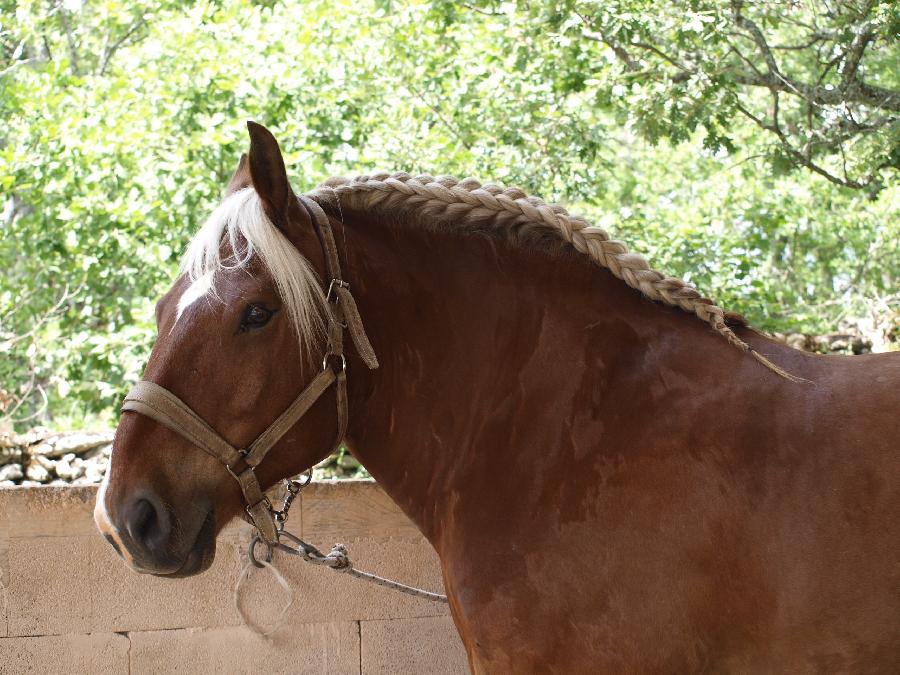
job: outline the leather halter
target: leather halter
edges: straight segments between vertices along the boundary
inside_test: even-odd
[[[378,361],[366,334],[348,283],[343,280],[335,241],[328,217],[319,205],[309,198],[302,196],[298,199],[311,216],[323,249],[327,276],[330,280],[326,293],[329,311],[328,322],[328,347],[323,359],[323,368],[279,417],[273,422],[246,448],[238,449],[227,442],[212,427],[171,391],[151,381],[139,381],[127,394],[121,410],[142,414],[162,424],[220,461],[240,485],[246,505],[246,514],[269,546],[277,543],[279,534],[270,502],[264,494],[254,471],[271,449],[300,419],[331,386],[335,385],[337,404],[337,434],[332,451],[342,442],[348,423],[348,407],[344,329],[348,329],[358,353],[368,368],[378,368]]]

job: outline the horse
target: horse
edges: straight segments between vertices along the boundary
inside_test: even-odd
[[[474,673],[576,672],[899,672],[900,660],[900,354],[825,356],[799,352],[755,330],[683,281],[660,273],[597,226],[515,189],[448,177],[397,173],[334,179],[299,197],[290,185],[279,145],[267,128],[249,122],[250,143],[215,210],[191,242],[176,282],[155,306],[158,334],[143,379],[192,425],[194,437],[135,393],[120,418],[110,465],[96,499],[95,523],[128,564],[139,572],[170,577],[198,574],[214,560],[216,533],[246,509],[262,532],[270,525],[271,508],[258,491],[310,468],[342,441],[427,538],[439,556],[451,611]],[[315,397],[304,396],[301,416],[284,414],[322,377]],[[335,349],[347,325],[354,345]],[[252,458],[263,436],[268,454]]]

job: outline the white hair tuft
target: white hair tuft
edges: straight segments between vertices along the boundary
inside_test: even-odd
[[[190,243],[180,267],[192,282],[179,301],[178,316],[192,302],[209,294],[216,295],[215,281],[216,273],[223,270],[246,268],[256,255],[272,277],[290,320],[296,331],[302,349],[310,347],[324,334],[325,297],[318,276],[309,262],[269,219],[255,190],[248,187],[231,194],[213,212]],[[227,258],[222,258],[223,246],[227,242],[230,253]]]

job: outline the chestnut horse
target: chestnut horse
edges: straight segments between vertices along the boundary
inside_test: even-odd
[[[515,190],[444,177],[384,175],[332,180],[308,195],[328,214],[344,272],[381,367],[371,371],[348,345],[349,426],[344,440],[389,495],[418,526],[439,554],[453,616],[474,672],[900,672],[900,354],[843,357],[804,354],[755,332],[681,281],[664,276],[581,219]],[[226,198],[191,244],[183,272],[157,306],[158,337],[143,378],[172,392],[234,448],[247,447],[320,372],[328,310],[326,262],[313,219],[289,185],[278,143],[264,127],[250,123],[251,147],[228,186]],[[130,410],[121,416],[109,470],[96,502],[97,525],[135,570],[169,577],[196,574],[211,565],[217,532],[245,507],[240,488],[220,462],[156,420]],[[331,387],[277,443],[255,471],[263,488],[320,462],[334,444],[336,391]]]

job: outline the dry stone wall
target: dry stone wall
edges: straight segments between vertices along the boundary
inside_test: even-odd
[[[242,625],[234,604],[233,589],[244,564],[251,529],[245,523],[230,524],[218,538],[216,562],[208,572],[190,579],[166,580],[130,572],[93,527],[92,512],[96,487],[0,488],[0,673],[317,673],[466,673],[465,654],[445,605],[403,595],[282,555],[276,561],[295,594],[285,625],[269,638],[260,637]],[[442,585],[437,556],[418,531],[377,486],[366,480],[312,485],[293,506],[291,523],[300,536],[323,548],[339,541],[348,545],[358,567],[440,592]],[[242,603],[253,620],[269,626],[287,600],[273,577],[264,571],[254,573],[242,590]]]
[[[105,475],[112,449],[113,431],[85,431],[53,432],[39,427],[21,434],[0,430],[0,488],[18,485],[29,487],[44,485],[86,485],[99,484]],[[341,449],[315,466],[313,470],[316,479],[369,477],[358,461],[346,449]]]
[[[14,485],[35,486],[43,484],[58,485],[83,485],[99,483],[104,476],[109,459],[113,437],[113,431],[92,432],[88,431],[54,433],[40,429],[35,429],[23,434],[0,432],[0,488]]]

